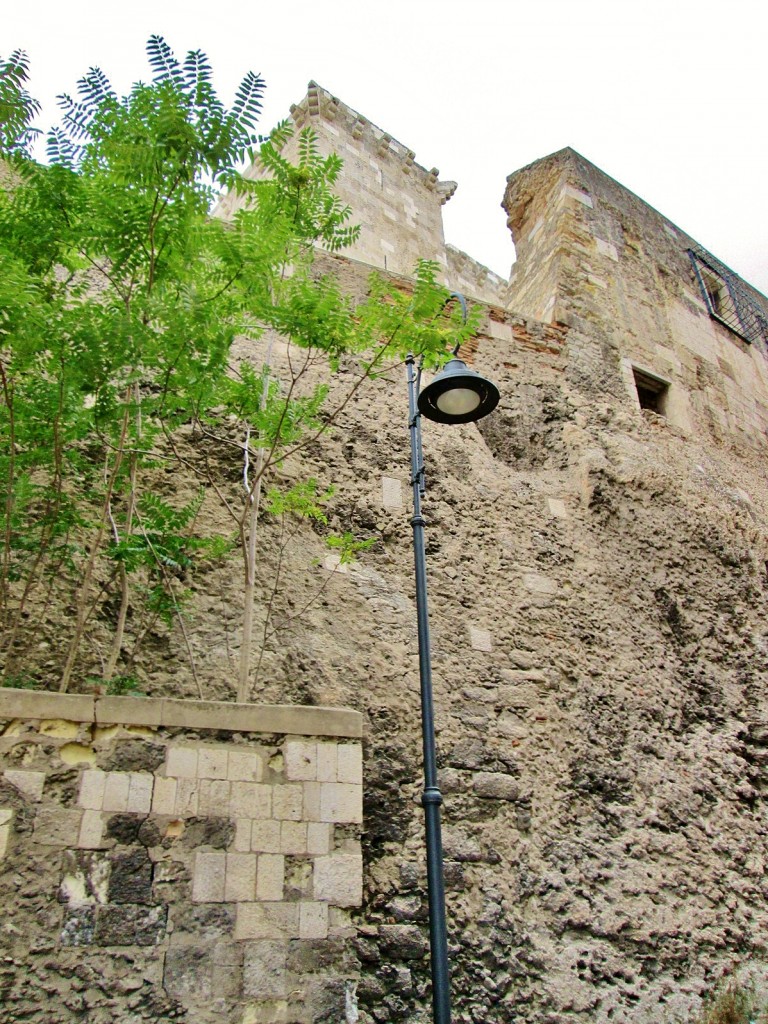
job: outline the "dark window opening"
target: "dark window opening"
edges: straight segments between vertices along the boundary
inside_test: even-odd
[[[669,388],[669,383],[635,367],[632,367],[634,381],[641,409],[650,410],[662,416],[666,416],[666,405]]]

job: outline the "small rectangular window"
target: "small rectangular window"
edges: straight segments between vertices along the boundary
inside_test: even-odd
[[[632,371],[636,390],[641,409],[646,409],[663,416],[666,416],[666,404],[669,388],[669,382],[637,367],[633,366]]]

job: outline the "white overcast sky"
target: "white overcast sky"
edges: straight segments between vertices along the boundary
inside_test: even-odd
[[[239,80],[249,69],[261,73],[267,84],[262,131],[285,117],[313,79],[416,152],[416,161],[459,183],[458,192],[444,208],[446,239],[506,278],[515,255],[500,205],[507,174],[548,153],[569,145],[651,204],[761,291],[768,294],[768,4],[763,0],[468,0],[384,0],[379,4],[360,0],[275,0],[220,4],[192,0],[7,0],[0,21],[0,56],[22,47],[31,59],[31,92],[43,103],[42,128],[57,120],[55,94],[75,91],[77,79],[92,65],[101,66],[121,94],[136,80],[151,78],[144,47],[150,34],[162,34],[180,57],[196,48],[208,53],[222,99],[229,103]]]

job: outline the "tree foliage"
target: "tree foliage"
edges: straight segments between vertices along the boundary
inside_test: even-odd
[[[61,689],[67,689],[76,672],[129,677],[137,645],[161,621],[182,631],[196,679],[193,650],[185,623],[185,580],[203,560],[242,556],[244,571],[239,699],[250,697],[259,513],[321,520],[328,487],[308,480],[278,493],[275,473],[287,457],[330,426],[346,399],[329,408],[329,377],[343,359],[357,359],[353,390],[410,347],[433,363],[474,328],[442,312],[447,292],[435,283],[436,266],[422,263],[408,292],[374,275],[366,302],[354,303],[333,277],[318,275],[313,265],[316,249],[340,250],[356,238],[349,211],[333,192],[342,162],[320,154],[311,130],[300,133],[295,164],[283,155],[291,130],[282,124],[264,141],[255,134],[265,83],[249,71],[228,109],[215,93],[210,65],[200,50],[178,60],[162,38],[152,37],[147,46],[152,79],[119,98],[102,71],[94,67],[79,81],[76,96],[61,95],[62,122],[48,133],[46,164],[30,156],[37,105],[27,92],[27,57],[18,51],[0,65],[0,155],[9,169],[0,187],[0,460],[1,512],[0,618],[8,679],[26,655],[24,623],[34,606],[42,633],[54,599],[71,607],[69,643],[59,668]],[[230,537],[206,537],[200,518],[203,496],[181,505],[155,489],[165,468],[219,497],[231,516]],[[208,460],[182,457],[178,431],[190,429],[206,445],[235,451],[242,466],[242,494],[235,502],[211,477]],[[240,337],[279,337],[301,356],[283,380],[269,364],[233,363],[233,344]],[[234,190],[243,200],[230,222],[209,215],[220,190]],[[332,540],[347,560],[361,547],[349,533]],[[265,175],[255,180],[241,174],[242,162],[257,155]],[[89,632],[95,616],[111,622],[109,644]],[[322,383],[310,382],[307,370],[322,359],[327,369]]]

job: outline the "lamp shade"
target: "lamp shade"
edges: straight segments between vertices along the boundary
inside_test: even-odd
[[[498,389],[493,383],[467,367],[462,360],[455,358],[450,360],[433,381],[422,390],[418,397],[418,410],[427,418],[440,423],[457,424],[476,421],[489,414],[498,404],[500,396]]]

